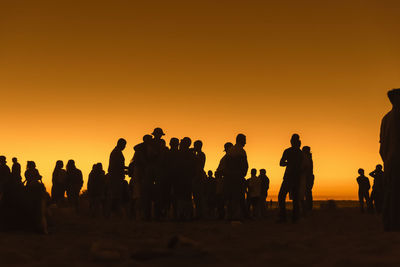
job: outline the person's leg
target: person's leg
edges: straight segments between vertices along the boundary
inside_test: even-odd
[[[360,209],[363,214],[364,210],[364,202],[363,198],[364,198],[363,194],[364,193],[359,190],[358,194],[359,198]]]
[[[279,221],[281,222],[286,221],[286,198],[288,191],[289,193],[288,189],[287,182],[284,180],[281,185],[280,190],[278,196],[279,214]]]

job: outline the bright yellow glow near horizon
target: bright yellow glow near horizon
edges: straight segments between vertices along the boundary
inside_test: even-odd
[[[133,154],[132,147],[156,127],[162,127],[167,134],[165,138],[190,136],[193,140],[202,139],[207,158],[206,169],[215,170],[223,153],[223,143],[234,140],[237,133],[244,133],[248,137],[246,147],[250,168],[265,168],[271,180],[270,195],[276,199],[284,169],[279,166],[279,161],[292,133],[299,133],[304,145],[309,145],[313,151],[316,179],[314,193],[316,198],[357,199],[356,170],[363,167],[368,173],[381,161],[378,153],[380,119],[391,109],[386,96],[387,90],[400,86],[400,22],[398,18],[400,2],[395,0],[305,1],[154,1],[150,3],[140,1],[60,1],[40,0],[36,1],[3,1],[0,5],[0,81],[2,125],[1,129],[0,152],[9,159],[17,156],[24,170],[27,161],[34,159],[49,191],[51,186],[51,174],[56,161],[74,159],[84,175],[85,182],[93,164],[100,161],[107,169],[109,155],[119,137],[127,138],[128,146],[124,152],[127,165]]]

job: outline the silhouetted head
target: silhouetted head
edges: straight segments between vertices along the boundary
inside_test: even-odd
[[[151,135],[147,134],[143,136],[143,141],[144,143],[148,143],[151,142],[151,141],[153,137]]]
[[[266,176],[264,175],[266,175],[266,170],[264,169],[260,169],[260,175]]]
[[[7,161],[6,162],[6,157],[4,156],[0,156],[0,163],[1,165],[5,165]]]
[[[377,170],[381,171],[383,168],[381,164],[378,164],[376,167]]]
[[[117,143],[117,148],[122,151],[123,150],[124,150],[126,146],[126,142],[127,143],[125,139],[121,138],[120,138]]]
[[[160,140],[161,146],[162,147],[164,147],[165,149],[166,145],[166,141],[162,139]]]
[[[59,160],[57,160],[56,163],[55,168],[58,169],[62,169],[63,167],[63,161]]]
[[[256,176],[257,172],[258,171],[254,168],[252,169],[251,170],[251,176]]]
[[[358,174],[362,176],[364,176],[364,169],[360,168],[359,170],[358,168]]]
[[[102,171],[103,169],[102,163],[96,163],[93,168],[94,170],[98,171]]]
[[[209,177],[212,177],[213,173],[210,169],[207,173]]]
[[[300,148],[301,144],[300,138],[298,134],[293,134],[290,141],[292,146],[292,147],[299,148]]]
[[[36,165],[34,161],[27,161],[27,169],[35,169],[36,167]]]
[[[238,134],[236,138],[236,144],[240,145],[240,146],[244,147],[246,143],[246,136],[243,134]]]
[[[13,157],[12,160],[13,163],[17,163],[18,161],[16,157]]]
[[[388,97],[393,106],[399,108],[400,106],[400,88],[395,88],[397,89],[393,89],[387,92],[388,96]]]
[[[224,144],[224,152],[227,152],[232,146],[233,148],[233,144],[230,142],[228,142]]]
[[[68,170],[72,170],[76,169],[75,163],[74,160],[73,161],[72,159],[68,161],[66,166],[67,172]]]
[[[178,149],[179,145],[179,139],[174,137],[170,139],[170,143],[169,144],[171,149]]]
[[[191,144],[191,139],[189,137],[185,137],[181,140],[180,144],[180,148],[181,150],[185,150],[189,149],[189,148]]]
[[[164,134],[165,136],[165,134],[161,128],[158,127],[154,129],[152,135],[153,135],[155,139],[160,139]]]
[[[201,151],[203,143],[201,142],[203,141],[197,140],[194,142],[194,150],[199,152],[200,151]]]
[[[311,150],[309,146],[303,146],[302,150],[305,154],[310,155],[311,155]]]

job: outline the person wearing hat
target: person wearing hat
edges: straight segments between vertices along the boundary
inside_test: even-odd
[[[392,109],[384,117],[381,122],[380,141],[380,154],[384,164],[385,176],[385,195],[383,207],[383,219],[384,229],[387,231],[400,231],[400,88],[399,88],[388,91],[388,97],[392,105]]]
[[[218,167],[215,173],[216,185],[216,201],[218,217],[220,219],[224,219],[225,217],[225,202],[226,198],[225,194],[224,181],[226,165],[227,151],[228,153],[229,149],[233,147],[233,144],[230,142],[228,142],[224,144],[224,150],[225,154],[221,159],[219,163]]]
[[[164,161],[166,149],[166,142],[162,138],[165,134],[161,128],[157,127],[152,131],[153,138],[151,142],[149,157],[149,166],[146,179],[148,179],[146,183],[150,186],[149,190],[151,195],[150,199],[152,200],[153,204],[154,219],[159,220],[162,214],[162,194],[161,185],[165,176]]]

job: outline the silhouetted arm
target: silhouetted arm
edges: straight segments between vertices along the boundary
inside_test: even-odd
[[[287,166],[287,154],[286,150],[285,150],[280,161],[280,166],[283,167]]]

